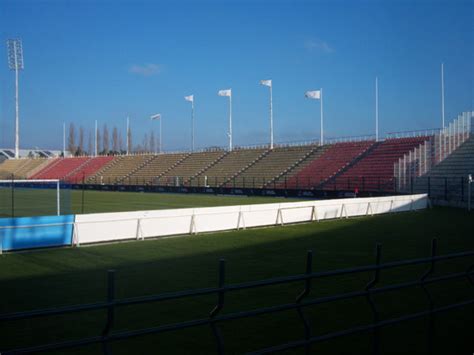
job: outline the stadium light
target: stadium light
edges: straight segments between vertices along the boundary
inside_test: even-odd
[[[159,120],[159,152],[161,155],[162,151],[162,118],[161,114],[155,114],[149,117],[151,118],[149,119],[154,120]]]
[[[95,154],[94,154],[97,158],[98,152],[98,123],[96,119],[95,122]]]
[[[324,143],[323,124],[323,90],[321,87],[321,89],[313,91],[308,91],[305,93],[305,97],[309,99],[316,99],[320,100],[320,112],[321,116],[320,127],[320,143],[321,147]]]
[[[233,147],[232,142],[232,90],[230,89],[226,89],[224,90],[219,90],[218,92],[218,96],[230,97],[229,98],[229,130],[228,134],[229,142],[229,151],[232,151]]]
[[[19,95],[19,91],[18,87],[19,83],[19,71],[24,69],[23,55],[22,44],[21,39],[7,39],[8,58],[9,68],[15,71],[15,110],[16,114],[15,123],[15,158],[18,159],[19,157]]]
[[[191,102],[192,107],[191,118],[192,133],[191,136],[191,151],[194,152],[195,144],[194,122],[194,95],[188,95],[190,96],[185,96],[184,99],[189,102]]]
[[[126,154],[129,155],[130,153],[130,123],[129,118],[127,115],[126,128]]]
[[[260,83],[261,85],[269,87],[270,95],[270,149],[273,149],[273,116],[272,97],[272,81],[271,79],[269,80],[261,80]]]

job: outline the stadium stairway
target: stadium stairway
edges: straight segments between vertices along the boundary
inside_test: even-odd
[[[228,151],[222,151],[220,155],[214,160],[207,165],[203,167],[200,169],[187,180],[184,184],[188,186],[197,186],[202,187],[206,185],[204,180],[206,179],[202,178],[202,181],[200,177],[203,177],[207,171],[217,164],[223,159],[231,152]]]
[[[431,198],[435,203],[441,201],[448,201],[455,205],[463,205],[467,204],[468,194],[468,174],[474,175],[474,135],[471,135],[469,139],[462,144],[445,159],[435,166],[426,174],[415,179],[413,190],[418,193],[429,193]],[[474,190],[471,194],[471,201],[474,203]]]
[[[63,158],[57,159],[57,161],[49,165],[44,169],[33,175],[32,178],[39,179],[63,179],[91,158],[85,157],[74,157],[72,158]]]
[[[337,143],[329,145],[324,152],[314,159],[292,176],[286,178],[286,188],[304,188],[311,189],[319,186],[323,183],[337,174],[343,169],[360,156],[369,150],[375,143],[374,141],[362,141],[358,142],[349,142]]]
[[[238,187],[257,188],[261,188],[274,179],[279,176],[291,166],[310,154],[313,150],[315,146],[307,145],[309,146],[289,147],[276,147],[269,151],[253,164],[250,165],[237,174],[232,180],[232,184]]]
[[[259,158],[268,149],[237,149],[230,152],[224,156],[215,164],[213,166],[193,178],[198,179],[205,185],[211,187],[219,187],[225,183],[237,173]]]
[[[421,136],[419,137],[385,139],[374,147],[371,152],[351,166],[351,167],[337,175],[325,188],[330,189],[336,189],[366,191],[394,191],[394,163],[411,150],[428,140],[429,136]]]
[[[82,165],[69,174],[65,179],[66,181],[74,183],[81,183],[85,179],[94,174],[104,166],[115,158],[112,156],[99,156],[97,157],[92,157]]]
[[[51,160],[50,159],[50,163],[37,171],[34,174],[30,175],[29,179],[39,179],[40,174],[45,173],[46,173],[51,170],[59,163],[62,158],[55,158]]]
[[[227,179],[227,180],[223,183],[218,187],[244,187],[245,181],[246,180],[238,179],[238,177],[242,174],[243,174],[249,169],[250,169],[256,165],[263,159],[270,154],[271,150],[265,150],[265,151],[261,153],[258,157],[245,166],[243,167],[232,176]]]
[[[227,153],[220,150],[210,151],[192,153],[187,156],[177,164],[176,164],[158,177],[157,183],[162,186],[175,186],[179,185],[190,186],[193,177],[207,169],[214,163],[214,164]]]
[[[148,185],[153,183],[161,174],[165,173],[178,164],[187,157],[190,153],[177,153],[175,154],[162,154],[154,155],[149,159],[145,160],[142,164],[138,166],[126,176],[118,182],[127,182],[132,185]]]
[[[0,179],[11,179],[13,174],[16,179],[26,179],[30,176],[32,171],[36,171],[38,168],[46,166],[50,162],[48,159],[38,158],[31,159],[25,158],[27,159],[9,159],[4,161],[0,166]]]
[[[265,183],[263,187],[270,188],[285,188],[287,179],[295,175],[315,159],[325,152],[328,146],[317,146],[311,145],[309,150],[304,156],[297,160],[290,163],[282,172]]]

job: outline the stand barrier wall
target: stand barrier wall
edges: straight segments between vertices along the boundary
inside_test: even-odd
[[[63,216],[51,216],[29,217],[7,218],[0,218],[0,253],[3,251],[11,251],[25,249],[59,246],[68,246],[72,244],[72,240],[74,220],[75,215],[65,215]]]
[[[428,198],[426,194],[394,196],[367,198],[354,198],[330,200],[250,205],[219,207],[145,211],[76,215],[72,244],[77,245],[91,243],[116,241],[131,239],[143,239],[153,237],[210,232],[265,226],[340,218],[417,210],[426,208],[428,204]]]

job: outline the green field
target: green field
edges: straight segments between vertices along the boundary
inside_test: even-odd
[[[172,208],[204,207],[281,202],[295,201],[295,199],[271,197],[256,197],[204,194],[143,193],[129,192],[114,192],[87,190],[83,192],[78,190],[62,190],[61,200],[62,214],[70,214],[129,211],[138,210],[148,210]],[[0,192],[0,217],[11,217],[13,208],[15,216],[55,215],[57,211],[56,206],[56,189],[15,189],[13,196],[14,203],[12,207],[12,193],[10,189],[4,187]]]
[[[431,238],[438,237],[440,254],[474,250],[474,215],[463,210],[438,208],[426,211],[249,230],[75,248],[54,249],[30,252],[7,254],[0,257],[0,313],[98,301],[106,298],[106,271],[115,268],[117,277],[117,297],[121,298],[213,286],[217,284],[218,259],[224,257],[227,263],[226,283],[235,283],[300,273],[304,272],[306,250],[314,251],[314,270],[321,271],[372,264],[374,260],[374,247],[377,242],[382,244],[382,262],[429,256]],[[106,318],[105,310],[0,324],[0,351],[15,346],[21,346],[101,334]],[[222,323],[222,333],[227,354],[240,353],[303,338],[303,327],[295,311]],[[206,317],[215,304],[218,297],[212,296],[121,308],[117,311],[114,331],[129,330]],[[112,345],[113,354],[213,354],[216,350],[210,327],[200,327],[195,329],[142,337],[117,342]],[[471,354],[474,349],[472,341],[472,322],[474,311],[473,306],[436,316],[435,354]],[[371,322],[372,317],[365,298],[310,307],[307,312],[315,335]],[[300,282],[227,294],[222,314],[291,302],[304,288]],[[427,319],[422,319],[381,329],[381,354],[426,354]],[[382,319],[427,309],[426,295],[419,288],[407,291],[399,291],[375,297],[381,311]],[[372,276],[369,272],[314,281],[310,298],[363,289]],[[312,347],[314,354],[371,354],[371,334],[365,334],[332,340]],[[474,287],[465,279],[429,286],[436,306],[472,298]],[[381,285],[418,279],[426,269],[428,265],[381,271]],[[474,263],[472,258],[436,264],[436,276],[448,272],[461,272]],[[166,196],[151,194],[130,198],[129,208],[139,199],[150,199],[147,208],[157,208]],[[59,351],[54,354],[101,354],[101,346],[90,346],[70,352]],[[180,207],[192,202],[182,200],[173,206]],[[125,208],[104,205],[100,208]],[[285,353],[303,354],[302,350]]]

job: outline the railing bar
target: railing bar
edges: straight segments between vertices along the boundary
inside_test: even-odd
[[[201,296],[215,293],[223,290],[227,292],[251,288],[246,286],[241,288],[237,287],[239,285],[229,285],[221,288],[217,287],[187,291],[183,291],[152,296],[139,297],[117,300],[111,303],[115,306],[129,306],[143,303],[164,301],[194,296]],[[84,311],[89,311],[107,308],[111,304],[106,302],[100,302],[82,305],[66,306],[59,308],[18,312],[8,314],[0,315],[0,321],[8,321],[36,317],[49,316],[68,313],[74,313]],[[415,281],[394,285],[386,286],[379,288],[374,288],[371,292],[376,293],[419,285],[420,281]],[[474,275],[474,269],[473,271],[452,274],[435,278],[431,278],[425,281],[425,284],[432,283],[438,281],[443,281],[461,277],[465,277],[470,275]],[[300,275],[299,279],[291,279],[286,282],[293,282],[300,281],[313,277],[304,275]],[[283,283],[281,279],[276,283],[266,283],[263,285],[256,284],[254,287],[275,285]],[[360,296],[365,295],[365,291],[361,291]],[[364,271],[371,271],[369,270],[361,270]]]
[[[127,339],[133,337],[184,329],[197,326],[209,324],[212,320],[208,318],[173,324],[131,331],[118,332],[105,337],[91,337],[84,339],[30,347],[2,352],[5,355],[28,353],[74,347],[88,345],[105,341],[113,341]],[[308,342],[312,343],[355,333],[402,322],[403,321],[416,319],[424,316],[430,313],[430,311],[424,311],[409,315],[382,321],[376,324],[352,328],[347,330],[336,332],[321,336],[311,338]],[[259,354],[285,350],[306,345],[306,341],[298,341],[279,346],[274,347],[261,350],[254,354]],[[446,306],[437,308],[433,310],[434,314],[474,304],[474,299]],[[213,321],[219,321],[237,319],[241,318],[240,313],[221,316],[217,317]]]
[[[312,343],[319,342],[357,333],[363,332],[399,323],[405,321],[413,320],[424,317],[430,314],[431,311],[424,311],[382,321],[381,321],[376,324],[372,324],[364,326],[354,327],[350,329],[335,332],[311,338],[308,342]],[[247,355],[272,353],[291,349],[304,346],[306,345],[307,341],[303,340],[286,343],[288,344],[271,347],[248,353]],[[439,313],[463,307],[474,304],[474,299],[434,309],[432,313]]]

